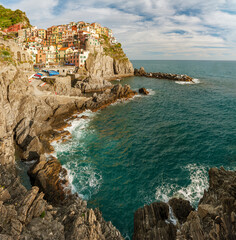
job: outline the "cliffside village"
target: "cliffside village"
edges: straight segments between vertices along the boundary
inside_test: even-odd
[[[99,23],[93,23],[91,24],[80,21],[81,22],[74,22],[64,25],[53,26],[46,29],[37,29],[37,27],[23,28],[21,24],[14,25],[3,31],[6,33],[18,33],[18,36],[15,41],[25,50],[30,54],[35,67],[40,68],[58,66],[74,66],[82,69],[88,57],[89,53],[99,52],[103,51],[102,43],[106,37],[112,45],[118,43],[112,33],[112,30],[106,27],[102,27]]]

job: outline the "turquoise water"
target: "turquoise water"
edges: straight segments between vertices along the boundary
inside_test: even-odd
[[[228,169],[236,169],[236,62],[182,61],[133,61],[134,67],[144,66],[147,71],[187,74],[197,79],[196,84],[188,85],[182,85],[171,81],[137,77],[130,77],[120,82],[124,84],[130,84],[133,89],[144,87],[150,90],[151,94],[147,96],[138,96],[131,100],[114,104],[105,109],[95,113],[88,112],[84,113],[90,119],[75,120],[69,129],[74,137],[67,143],[55,145],[58,157],[62,163],[69,171],[74,191],[78,192],[82,197],[88,201],[89,206],[100,208],[105,219],[112,222],[127,238],[132,236],[133,228],[133,217],[135,210],[144,205],[159,200],[166,201],[173,196],[180,196],[191,201],[195,208],[204,191],[208,186],[208,176],[207,171],[214,166],[218,167],[223,166]]]

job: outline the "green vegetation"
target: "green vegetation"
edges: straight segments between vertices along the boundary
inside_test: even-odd
[[[46,212],[44,210],[40,216],[40,218],[44,218],[46,214]]]
[[[2,30],[11,26],[18,23],[25,23],[25,27],[27,27],[31,26],[28,18],[27,18],[25,13],[17,9],[16,11],[12,11],[11,9],[7,9],[0,5],[0,28],[2,28]]]
[[[13,59],[13,53],[9,50],[11,49],[4,47],[6,46],[0,46],[0,62],[9,63],[15,64],[14,60]]]
[[[122,48],[121,43],[113,44],[110,43],[110,39],[106,35],[102,35],[102,39],[101,43],[103,47],[105,54],[113,58],[114,59],[125,61],[129,60],[128,59]]]

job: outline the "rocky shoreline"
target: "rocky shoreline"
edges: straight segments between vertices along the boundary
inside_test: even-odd
[[[236,239],[236,171],[227,171],[222,168],[220,169],[212,168],[209,172],[209,189],[204,191],[204,195],[200,201],[197,210],[192,208],[189,201],[174,198],[170,199],[168,203],[161,202],[157,202],[139,209],[135,212],[134,221],[134,231],[133,240],[150,240],[154,239],[177,240],[194,239],[201,240],[207,240],[211,239],[218,240],[231,240]],[[176,218],[173,221],[173,216]]]
[[[164,79],[176,81],[191,82],[193,82],[193,78],[189,77],[191,76],[175,74],[167,73],[163,73],[159,72],[155,73],[146,73],[145,69],[142,67],[139,69],[134,69],[134,75],[136,76],[140,76],[150,78]]]
[[[58,240],[69,239],[123,239],[122,235],[111,223],[104,220],[100,211],[87,208],[87,203],[71,192],[67,172],[56,158],[51,155],[54,150],[50,142],[57,140],[65,141],[70,137],[70,133],[63,129],[68,126],[68,121],[73,120],[77,114],[87,110],[96,111],[103,108],[120,99],[130,99],[136,94],[128,85],[123,86],[119,84],[114,86],[102,78],[106,76],[114,77],[120,74],[114,75],[114,64],[110,64],[113,70],[105,68],[102,74],[91,76],[87,79],[73,83],[69,78],[57,79],[53,85],[47,84],[47,87],[40,87],[28,82],[28,78],[32,73],[32,66],[28,63],[18,63],[14,64],[0,63],[0,211],[1,215],[0,222],[0,239],[8,240],[23,239],[53,239]],[[133,239],[234,239],[235,235],[236,213],[235,172],[212,169],[210,173],[210,187],[201,201],[197,211],[193,210],[189,203],[183,200],[170,200],[169,205],[165,203],[154,203],[150,206],[146,206],[142,209],[136,210],[134,222],[135,226]],[[19,150],[20,158],[30,164],[29,175],[33,186],[28,192],[21,182],[16,170],[15,156],[16,146]],[[115,68],[122,74],[132,75],[132,66],[127,61],[127,70],[123,61],[120,66],[116,61]],[[177,225],[171,224],[169,206],[171,206],[178,221]],[[20,51],[14,43],[1,41],[1,44],[5,44],[11,48],[13,52]],[[145,89],[140,89],[141,93],[148,94]],[[85,94],[91,92],[91,97]],[[95,75],[96,69],[92,68]],[[99,61],[100,56],[95,61]]]
[[[67,121],[74,118],[74,113],[80,113],[87,109],[96,111],[105,107],[119,99],[127,99],[133,97],[136,93],[127,85],[123,86],[119,85],[114,85],[98,77],[94,76],[84,81],[80,81],[74,86],[68,77],[56,79],[53,85],[48,84],[41,88],[36,80],[29,83],[28,79],[32,74],[32,65],[28,63],[17,63],[17,56],[12,55],[15,64],[0,62],[0,142],[1,146],[0,151],[0,239],[101,239],[123,239],[119,231],[109,222],[105,222],[100,211],[87,208],[87,203],[79,198],[77,194],[72,194],[69,184],[67,172],[56,158],[50,155],[54,150],[50,142],[57,139],[67,140],[70,134],[63,129],[68,125]],[[21,159],[31,166],[28,172],[33,187],[27,191],[21,182],[16,170],[15,155],[15,147],[16,145]],[[22,52],[14,42],[1,40],[1,44],[6,45],[10,48],[12,53]],[[103,91],[93,91],[92,97],[85,96],[86,89]],[[126,66],[122,65],[122,70]]]

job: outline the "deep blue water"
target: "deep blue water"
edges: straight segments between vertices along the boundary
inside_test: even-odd
[[[133,61],[134,67],[144,66],[147,71],[186,74],[198,79],[201,83],[190,85],[180,85],[173,81],[153,79],[140,77],[130,77],[120,82],[124,84],[130,84],[133,89],[144,87],[150,90],[151,96],[137,96],[132,100],[118,103],[96,113],[86,112],[90,119],[75,120],[70,130],[73,136],[72,140],[66,143],[55,145],[59,159],[65,167],[69,170],[74,191],[78,192],[84,199],[88,200],[89,207],[100,207],[105,219],[110,221],[121,231],[124,236],[132,236],[133,228],[133,217],[135,210],[144,205],[159,200],[167,201],[171,196],[180,196],[191,201],[195,207],[204,190],[208,187],[208,176],[207,171],[214,166],[218,167],[223,166],[228,169],[236,169],[236,62],[200,61]]]

